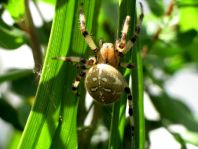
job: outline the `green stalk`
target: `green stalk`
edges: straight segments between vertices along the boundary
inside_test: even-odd
[[[26,0],[24,1],[25,5],[25,21],[27,28],[27,32],[29,36],[30,46],[31,44],[32,53],[34,61],[34,71],[36,72],[40,72],[42,68],[41,65],[42,67],[42,53],[41,46],[38,39],[39,38],[37,32],[37,31],[33,22],[32,15],[30,11],[29,2],[29,0]]]
[[[145,130],[144,129],[143,97],[143,81],[142,62],[140,52],[140,48],[139,39],[133,48],[133,53],[132,50],[125,56],[125,60],[129,62],[132,60],[136,67],[132,71],[132,90],[134,106],[134,111],[135,131],[135,142],[131,142],[129,146],[129,148],[133,148],[138,149],[144,149]],[[124,137],[125,119],[126,100],[126,96],[123,96],[118,102],[113,105],[113,113],[111,125],[110,138],[109,145],[109,149],[119,149],[123,147]],[[119,30],[118,34],[120,35],[123,23],[126,16],[129,15],[131,16],[131,20],[130,29],[128,35],[129,39],[132,35],[135,27],[137,15],[136,17],[136,1],[134,0],[120,0],[119,3]],[[129,78],[128,76],[127,81]]]
[[[64,0],[57,0],[56,5],[54,18],[49,42],[46,54],[42,72],[36,95],[36,99],[33,107],[31,111],[26,125],[18,146],[18,148],[22,149],[41,148],[55,148],[60,149],[64,148],[71,149],[77,148],[78,144],[76,123],[78,100],[85,100],[80,98],[84,96],[76,97],[71,90],[72,81],[73,81],[76,75],[76,68],[71,64],[67,64],[61,61],[52,60],[53,57],[58,56],[81,56],[85,54],[86,49],[86,45],[82,36],[79,29],[79,6],[82,1],[78,0],[62,1]],[[92,32],[96,16],[97,4],[96,0],[88,1],[90,0],[85,0],[84,5],[85,15],[88,17],[87,22],[87,29]]]

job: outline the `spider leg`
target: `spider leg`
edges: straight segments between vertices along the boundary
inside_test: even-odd
[[[80,80],[86,75],[86,71],[84,70],[82,71],[77,75],[73,84],[72,85],[72,90],[75,94],[79,95],[77,91],[80,83]]]
[[[135,64],[131,63],[125,63],[121,62],[120,65],[121,67],[126,68],[133,69],[135,66]]]
[[[122,51],[118,51],[122,53],[120,54],[123,55],[127,53],[134,45],[140,33],[141,29],[141,25],[144,17],[143,6],[141,2],[140,3],[141,15],[140,13],[139,18],[136,25],[134,34],[133,34],[132,38],[128,41],[127,41],[126,46]]]
[[[62,57],[64,56],[60,57],[53,57],[53,59],[57,60],[61,60],[67,62],[78,63],[77,67],[79,68],[83,68],[91,66],[95,64],[96,62],[96,58],[94,57],[92,57],[87,60],[83,58],[79,57],[72,56],[68,57]]]
[[[79,83],[80,85],[80,81],[86,74],[86,68],[91,66],[95,64],[96,64],[96,58],[94,57],[90,57],[92,58],[88,58],[90,59],[86,61],[82,66],[82,67],[79,68],[83,69],[77,76],[75,79],[74,83],[72,85],[72,90],[75,94],[79,95],[77,91],[78,89]]]
[[[92,51],[93,50],[95,52],[99,51],[98,50],[98,48],[94,42],[91,36],[88,32],[86,28],[86,24],[84,12],[81,6],[80,10],[80,14],[79,18],[80,22],[80,29],[82,34],[85,39],[86,43],[88,44]]]
[[[133,137],[134,133],[134,124],[133,109],[133,100],[132,102],[133,99],[131,91],[129,87],[127,87],[129,86],[125,87],[125,93],[127,94],[128,106],[129,109],[128,110],[129,116],[130,124],[132,135]]]
[[[79,95],[77,91],[78,89],[79,83],[80,85],[80,80],[86,75],[86,71],[87,67],[89,67],[95,64],[96,62],[96,58],[94,57],[89,58],[88,60],[84,59],[85,58],[70,56],[72,57],[53,57],[53,59],[57,60],[61,60],[67,62],[77,63],[78,65],[76,66],[82,70],[78,75],[77,75],[73,84],[72,85],[72,90],[75,94]]]
[[[126,37],[129,29],[130,17],[131,16],[126,16],[126,17],[123,27],[122,31],[121,42],[126,43]]]
[[[71,57],[65,57],[61,56],[59,57],[53,57],[52,59],[65,61],[66,62],[80,63],[86,63],[87,60],[83,58],[79,57],[69,56]]]
[[[116,49],[117,49],[119,53],[121,53],[125,50],[126,46],[126,39],[129,27],[130,20],[130,16],[127,16],[124,22],[124,24],[122,30],[122,34],[120,39],[116,41]]]

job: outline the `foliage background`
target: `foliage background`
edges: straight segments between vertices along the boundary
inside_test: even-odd
[[[164,1],[160,0],[156,1],[150,0],[144,1],[145,17],[143,24],[141,35],[141,47],[143,62],[144,87],[145,95],[151,101],[159,115],[157,118],[146,118],[146,143],[149,147],[150,143],[149,132],[157,129],[163,127],[167,130],[180,145],[183,148],[187,148],[187,143],[198,147],[198,117],[189,106],[180,99],[169,94],[165,87],[166,83],[177,73],[186,68],[191,68],[197,75],[197,68],[198,56],[197,52],[198,42],[198,2],[191,0],[180,0]],[[0,79],[1,85],[9,82],[9,86],[7,90],[0,89],[0,118],[13,128],[11,137],[7,137],[5,144],[0,144],[0,148],[16,148],[28,117],[33,101],[34,101],[38,78],[36,77],[40,72],[40,64],[43,58],[41,52],[43,49],[44,56],[48,42],[52,21],[47,21],[42,15],[43,10],[37,9],[38,13],[40,10],[43,23],[40,27],[35,26],[29,16],[27,19],[31,28],[27,28],[21,20],[24,16],[24,12],[28,13],[27,8],[23,6],[23,1],[0,1],[0,46],[5,50],[12,52],[16,51],[21,46],[26,45],[34,49],[32,53],[36,69],[33,75],[33,68],[28,69],[14,69],[1,72]],[[79,134],[78,138],[79,144],[84,145],[92,139],[97,138],[99,133],[109,130],[109,121],[111,114],[111,107],[103,107],[95,104],[94,117],[91,127],[83,127],[84,120],[89,112],[89,109],[86,109],[84,101],[80,100],[78,104],[78,112],[84,114],[78,115],[78,130]],[[118,25],[114,22],[118,22],[118,2],[114,0],[109,1],[102,1],[100,5],[101,8],[98,17],[98,25],[93,29],[95,34],[93,36],[97,44],[101,37],[106,41],[114,42],[117,34],[116,30]],[[98,148],[107,147],[108,141],[106,140],[96,139],[96,142],[92,141],[89,148]],[[15,24],[7,24],[5,19],[1,18],[5,11],[8,11]],[[13,98],[7,95],[11,92],[18,96],[20,100],[20,104],[14,107]],[[35,6],[40,2],[49,4],[54,7],[56,1],[50,0],[42,0],[38,1],[34,1]],[[184,131],[177,131],[170,126],[178,124],[186,129]],[[86,137],[86,142],[84,139],[83,132],[89,130],[89,134]],[[64,87],[69,89],[69,83]],[[68,80],[72,80],[70,75]],[[12,7],[16,5],[16,2],[18,7]],[[127,140],[126,134],[124,139]],[[84,50],[86,48],[83,43]],[[36,36],[35,32],[39,34]]]

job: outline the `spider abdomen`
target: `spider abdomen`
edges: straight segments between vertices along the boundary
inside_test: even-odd
[[[119,97],[122,93],[127,84],[121,73],[118,70],[111,66],[107,64],[97,64],[99,65],[95,65],[88,70],[85,80],[85,86],[88,92],[94,99],[100,103],[105,104],[109,104],[115,102]]]

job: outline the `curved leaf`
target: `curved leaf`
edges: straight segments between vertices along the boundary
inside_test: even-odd
[[[66,148],[70,149],[77,148],[77,134],[76,123],[77,109],[79,97],[75,96],[71,90],[72,81],[74,80],[76,73],[75,67],[70,64],[59,61],[51,59],[56,56],[61,56],[72,55],[79,56],[84,54],[86,48],[84,40],[79,30],[79,14],[78,12],[81,1],[77,0],[73,1],[67,1],[57,0],[56,4],[55,13],[55,17],[53,21],[52,29],[43,69],[41,77],[36,95],[36,100],[29,117],[18,148]],[[95,0],[91,1],[84,1],[84,7],[86,14],[90,17],[87,20],[87,26],[89,31],[91,31],[95,13],[97,7],[97,3]]]

